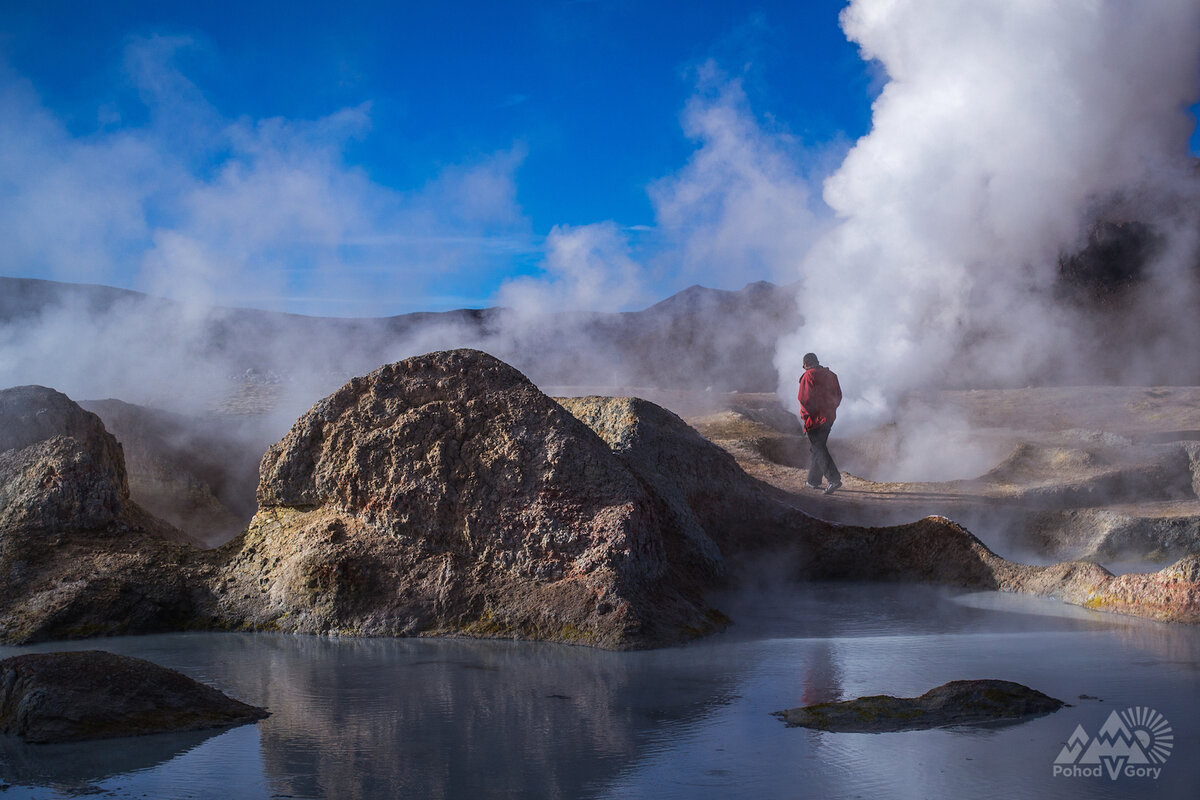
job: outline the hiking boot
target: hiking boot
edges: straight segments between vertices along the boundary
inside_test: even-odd
[[[820,485],[812,483],[813,482],[806,481],[804,485],[808,488],[816,490],[820,490]]]
[[[822,494],[829,495],[833,493],[843,485],[840,481],[835,481],[827,486],[824,490]]]

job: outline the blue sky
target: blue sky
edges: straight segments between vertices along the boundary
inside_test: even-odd
[[[694,283],[734,289],[751,280],[795,281],[797,263],[831,216],[821,199],[821,183],[871,125],[871,104],[886,76],[859,56],[838,25],[843,2],[567,2],[327,3],[2,2],[0,15],[0,196],[0,230],[11,244],[0,258],[0,274],[108,284],[205,302],[349,316],[488,305],[536,296],[564,308],[637,308]]]
[[[0,265],[3,274],[96,282],[165,293],[196,292],[215,301],[318,313],[370,314],[489,304],[505,279],[541,270],[549,234],[610,223],[625,254],[653,273],[633,303],[652,301],[695,281],[737,287],[749,279],[782,277],[769,268],[672,265],[660,255],[679,244],[661,231],[651,188],[681,172],[704,143],[683,129],[687,103],[732,90],[739,113],[798,170],[826,170],[869,125],[869,103],[879,83],[837,26],[841,2],[697,2],[355,3],[176,3],[160,2],[5,2],[0,13],[0,55],[10,119],[36,117],[47,146],[29,157],[52,171],[70,172],[72,162],[115,161],[74,193],[95,201],[58,219],[63,226],[93,225],[107,199],[104,184],[147,170],[146,184],[128,188],[115,228],[80,237],[77,252],[24,233],[27,245]],[[189,204],[233,165],[262,170],[263,147],[290,153],[295,167],[326,171],[320,182],[351,181],[327,194],[361,203],[355,210],[376,218],[350,232],[342,220],[321,246],[334,249],[313,263],[302,234],[322,222],[272,222],[272,207],[248,205],[243,222],[260,213],[266,233],[236,253],[211,253],[212,260],[246,262],[201,268],[162,241],[173,230],[198,241],[221,237],[226,222],[189,220]],[[273,124],[282,130],[253,144],[231,142],[223,128],[240,125],[242,140]],[[491,191],[488,208],[462,211],[463,202]],[[255,273],[288,271],[290,276],[255,280]],[[318,269],[342,278],[309,279]],[[279,205],[265,188],[260,203]]]

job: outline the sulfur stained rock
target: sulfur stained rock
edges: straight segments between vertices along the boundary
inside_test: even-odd
[[[1191,554],[1157,572],[1128,574],[1112,577],[1102,582],[1079,602],[1087,608],[1146,617],[1166,622],[1200,623],[1200,554]]]
[[[547,639],[617,648],[650,646],[685,640],[719,626],[724,619],[702,603],[708,576],[719,569],[719,553],[682,526],[665,501],[635,475],[600,438],[511,367],[480,351],[458,350],[411,358],[353,380],[312,408],[263,458],[258,494],[260,509],[247,532],[222,549],[228,558],[217,585],[217,615],[233,625],[304,632],[340,632],[370,635],[446,634]]]

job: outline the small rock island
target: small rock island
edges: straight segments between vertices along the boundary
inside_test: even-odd
[[[835,732],[880,733],[927,729],[959,725],[974,725],[1005,721],[1012,722],[1057,711],[1067,704],[1021,684],[1002,680],[985,679],[952,681],[932,689],[917,698],[903,698],[886,695],[867,696],[847,701],[821,703],[773,713],[791,727],[802,727]]]
[[[231,726],[264,719],[268,711],[236,700],[179,672],[136,658],[93,650],[87,651],[24,654],[0,661],[0,734],[14,735],[32,743],[52,743],[110,738]]]

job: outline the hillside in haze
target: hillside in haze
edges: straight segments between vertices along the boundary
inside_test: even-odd
[[[797,287],[755,282],[736,292],[694,286],[641,311],[614,313],[565,312],[530,314],[499,308],[408,314],[383,318],[327,318],[245,309],[194,306],[111,287],[0,277],[0,316],[6,360],[0,379],[6,385],[33,383],[57,387],[77,397],[115,397],[132,402],[193,409],[239,393],[249,381],[278,395],[299,394],[302,407],[347,378],[410,355],[444,348],[470,346],[490,352],[518,367],[540,385],[774,391],[778,382],[773,360],[777,339],[802,325],[797,306]]]

